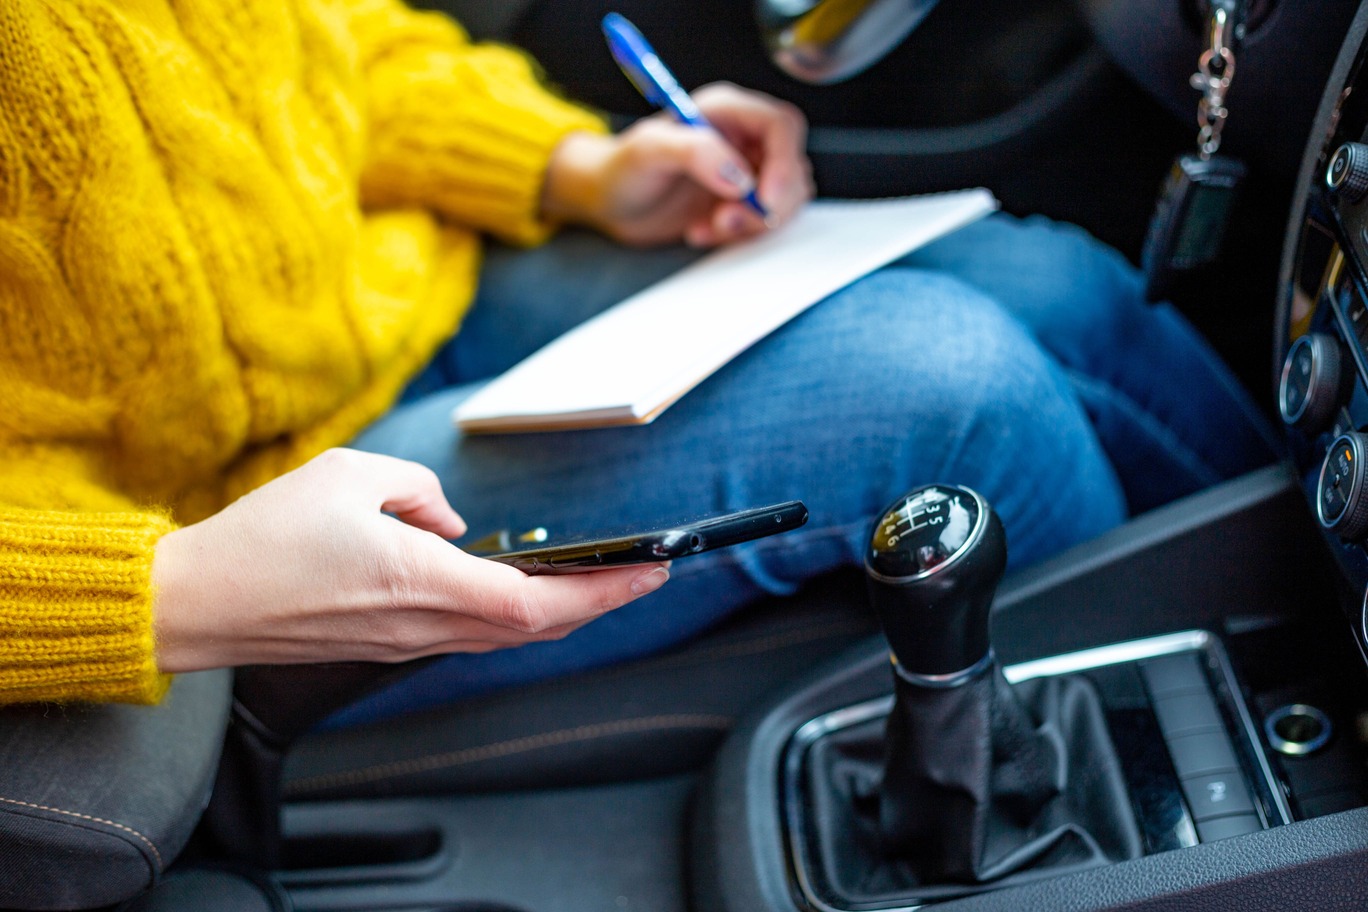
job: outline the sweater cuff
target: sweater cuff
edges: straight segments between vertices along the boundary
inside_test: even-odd
[[[540,85],[532,65],[522,53],[498,46],[478,46],[451,57],[438,79],[396,65],[389,73],[380,65],[371,73],[372,122],[367,163],[362,176],[362,200],[369,206],[418,205],[430,207],[455,222],[489,232],[515,244],[533,244],[541,241],[556,227],[540,216],[541,197],[546,171],[553,152],[566,135],[576,131],[608,132],[601,118],[554,95]]]
[[[167,515],[156,513],[81,513],[10,510],[0,514],[0,702],[93,701],[155,704],[164,694],[171,679],[156,668],[152,608],[151,566],[157,540],[175,527]]]

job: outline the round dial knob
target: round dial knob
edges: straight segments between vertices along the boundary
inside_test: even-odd
[[[1326,454],[1319,477],[1317,488],[1317,515],[1322,525],[1348,541],[1358,541],[1368,535],[1368,499],[1364,490],[1364,458],[1368,437],[1358,432],[1350,432],[1336,438]]]
[[[1328,334],[1314,333],[1300,337],[1293,343],[1284,362],[1279,385],[1279,409],[1284,422],[1312,434],[1319,433],[1330,426],[1343,394],[1343,359],[1338,341]]]
[[[1357,202],[1368,193],[1368,145],[1350,142],[1343,144],[1335,151],[1327,167],[1325,180],[1327,188],[1342,199],[1351,203]]]
[[[883,626],[896,661],[905,671],[924,676],[941,676],[965,670],[978,664],[989,652],[989,608],[1006,564],[1006,540],[1001,522],[983,498],[968,488],[933,484],[912,491],[890,504],[874,526],[865,560],[871,599]]]

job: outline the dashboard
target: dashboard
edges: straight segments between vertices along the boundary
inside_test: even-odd
[[[1333,74],[1311,135],[1324,140],[1307,148],[1289,231],[1290,243],[1283,262],[1275,345],[1278,409],[1287,427],[1292,461],[1317,522],[1356,594],[1368,593],[1368,71],[1364,70],[1366,51],[1362,46],[1342,70]],[[1368,657],[1368,596],[1357,600],[1351,618],[1360,652]]]

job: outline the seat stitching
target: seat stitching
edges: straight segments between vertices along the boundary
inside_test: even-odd
[[[4,797],[0,797],[0,803],[18,806],[64,815],[113,827],[132,835],[145,844],[151,851],[155,857],[158,874],[164,869],[164,862],[160,852],[152,841],[145,835],[133,828],[110,820],[81,813]]]
[[[853,621],[845,621],[807,627],[783,633],[768,635],[731,644],[719,644],[696,650],[685,651],[673,656],[665,656],[639,663],[654,668],[665,668],[691,664],[698,661],[741,656],[763,652],[840,634],[860,632],[874,629],[868,625]]]
[[[349,771],[316,775],[292,781],[286,787],[286,795],[293,795],[310,790],[345,785],[353,785],[512,755],[538,749],[615,735],[670,728],[710,728],[726,731],[734,721],[729,715],[697,714],[660,715],[592,724],[519,738],[423,757],[385,763]]]
[[[738,638],[738,642],[695,647],[686,647],[677,652],[648,657],[615,666],[581,673],[575,677],[576,683],[597,683],[663,669],[682,667],[717,658],[728,658],[760,653],[798,644],[846,634],[872,632],[874,628],[858,621],[850,620],[811,624],[782,633]]]

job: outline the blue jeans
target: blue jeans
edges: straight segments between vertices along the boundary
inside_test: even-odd
[[[1274,442],[1255,406],[1194,330],[1173,309],[1143,303],[1140,278],[1121,256],[1072,226],[995,215],[947,237],[831,296],[745,352],[647,426],[546,434],[463,437],[452,428],[450,411],[485,381],[581,320],[689,261],[689,251],[624,252],[591,235],[569,234],[536,251],[492,251],[478,300],[461,331],[414,383],[399,406],[360,435],[354,445],[432,466],[474,535],[500,528],[594,529],[801,498],[810,507],[811,521],[799,531],[676,562],[667,586],[559,640],[488,654],[451,656],[334,716],[331,724],[349,724],[650,654],[694,635],[761,595],[788,595],[808,578],[860,562],[873,517],[904,491],[930,481],[965,484],[981,492],[1001,515],[1008,535],[1010,566],[1027,565],[1112,528],[1129,515],[1272,461]]]

